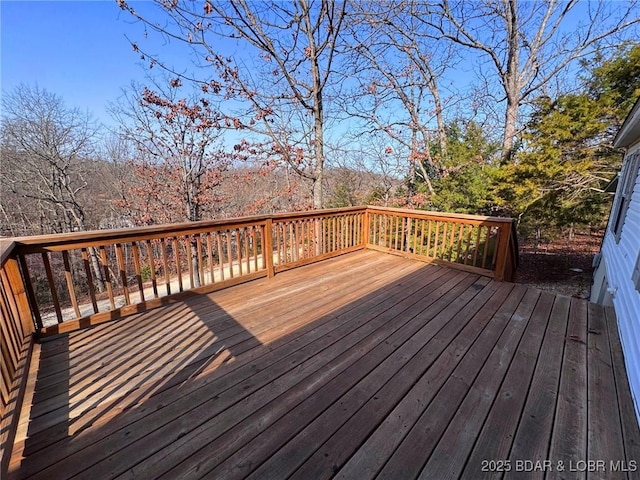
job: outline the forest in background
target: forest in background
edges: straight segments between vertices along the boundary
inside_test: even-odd
[[[629,39],[637,38],[638,11],[634,2],[593,2],[591,15],[568,32],[559,28],[575,3],[506,2],[496,9],[493,2],[422,2],[418,1],[350,2],[156,2],[163,22],[151,20],[121,0],[117,4],[145,26],[145,33],[176,36],[195,53],[199,68],[188,72],[144,52],[144,42],[131,41],[133,49],[154,71],[146,85],[128,85],[110,107],[116,128],[107,129],[80,107],[66,105],[64,98],[35,85],[23,85],[2,95],[0,186],[1,236],[14,236],[179,222],[325,207],[372,204],[454,212],[515,217],[522,235],[549,236],[580,227],[602,228],[613,196],[604,190],[615,179],[623,154],[612,149],[612,139],[640,93],[640,46]],[[214,48],[220,36],[246,43],[251,62],[226,57]],[[462,58],[478,57],[462,89],[449,82]]]

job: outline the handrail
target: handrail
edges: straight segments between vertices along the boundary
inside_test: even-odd
[[[13,239],[6,239],[0,238],[0,266],[3,266],[8,258],[10,257],[14,250],[16,244]]]
[[[513,219],[506,217],[485,216],[469,214],[465,214],[445,212],[431,211],[410,209],[389,207],[373,206],[367,206],[368,211],[388,212],[423,218],[441,218],[461,222],[466,221],[474,224],[486,222],[503,224],[504,223],[511,224]]]
[[[250,224],[266,223],[267,220],[282,221],[303,218],[317,218],[332,214],[338,214],[346,212],[366,212],[367,207],[343,207],[339,208],[318,210],[306,212],[295,212],[239,217],[227,219],[177,223],[138,227],[131,227],[116,229],[94,230],[56,234],[19,237],[5,240],[19,245],[21,253],[39,252],[44,250],[55,251],[79,244],[111,244],[119,241],[133,239],[137,237],[156,238],[182,232],[199,233],[222,227],[229,228],[240,227]]]

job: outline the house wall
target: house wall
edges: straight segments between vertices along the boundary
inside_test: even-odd
[[[606,260],[603,258],[601,253],[596,257],[599,261],[598,265],[594,265],[595,270],[593,276],[593,283],[591,287],[590,300],[592,302],[606,306],[613,306],[613,298],[609,289],[606,272]]]
[[[607,228],[601,251],[602,255],[602,260],[594,276],[594,287],[592,291],[592,301],[597,301],[601,303],[610,295],[612,299],[617,318],[626,366],[637,416],[640,423],[640,294],[632,283],[632,272],[640,251],[640,175],[638,175],[618,244],[609,228]],[[640,151],[640,140],[628,150],[627,155]]]

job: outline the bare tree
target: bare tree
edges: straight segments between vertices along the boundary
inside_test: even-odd
[[[338,41],[345,17],[346,4],[325,0],[311,2],[307,0],[256,2],[243,1],[206,1],[202,4],[184,1],[156,1],[164,13],[162,22],[154,22],[151,17],[140,14],[124,0],[117,0],[119,5],[144,23],[147,27],[172,39],[185,42],[200,61],[200,66],[215,68],[198,69],[206,75],[192,75],[165,63],[159,57],[151,57],[153,63],[179,74],[185,80],[196,82],[206,92],[223,93],[240,105],[236,121],[243,127],[268,137],[281,157],[296,173],[312,182],[314,207],[319,208],[323,205],[323,175],[325,160],[326,91],[334,72]],[[244,45],[246,54],[236,59],[226,57],[217,49],[220,38],[234,39]],[[137,43],[134,48],[149,57]]]
[[[43,208],[52,208],[55,222],[51,227],[53,231],[68,231],[86,228],[84,207],[79,200],[79,193],[87,187],[81,160],[91,155],[95,146],[97,128],[88,114],[66,107],[60,97],[37,87],[21,85],[3,98],[2,134],[4,150],[3,161],[12,162],[11,172],[6,172],[3,184],[24,197],[43,202]]]
[[[87,229],[87,212],[89,207],[85,193],[89,185],[87,178],[91,165],[88,160],[95,152],[98,131],[98,127],[89,114],[78,109],[66,107],[61,97],[36,86],[20,85],[3,97],[2,132],[2,186],[16,196],[30,202],[38,211],[43,227],[40,233],[63,232]],[[98,288],[103,289],[102,273],[95,253],[92,249],[92,262]],[[4,194],[0,200],[4,203]],[[9,206],[3,205],[5,211]]]
[[[139,166],[166,170],[169,191],[158,191],[155,196],[161,196],[175,205],[176,214],[171,218],[160,218],[138,219],[144,223],[157,223],[161,221],[201,221],[206,207],[216,202],[215,189],[221,181],[221,174],[229,165],[229,155],[224,152],[220,140],[225,123],[230,126],[229,121],[205,99],[198,100],[193,96],[180,98],[179,81],[174,80],[173,85],[165,88],[158,81],[152,89],[135,83],[125,90],[118,103],[111,104],[109,110],[119,126],[121,136],[135,146],[139,160]]]
[[[486,93],[491,94],[491,84],[499,84],[501,94],[495,99],[500,102],[506,101],[502,145],[502,162],[508,162],[511,158],[517,133],[520,107],[531,99],[535,93],[543,89],[574,61],[589,55],[608,41],[619,42],[617,36],[638,25],[640,21],[637,1],[615,2],[601,0],[592,2],[545,0],[520,1],[516,0],[441,0],[437,2],[424,2],[424,14],[418,17],[429,29],[433,29],[433,36],[447,39],[478,54],[487,61],[481,67],[489,66],[491,73],[486,76],[488,89]],[[577,22],[570,29],[567,22],[573,15]],[[575,16],[580,8],[580,18]],[[482,69],[481,76],[486,74]]]
[[[355,102],[346,105],[349,115],[362,118],[376,129],[384,132],[395,142],[403,146],[409,156],[409,176],[412,184],[418,173],[431,193],[435,194],[430,178],[440,175],[444,170],[443,160],[447,157],[447,139],[445,129],[444,105],[439,85],[440,78],[452,65],[453,51],[448,44],[439,43],[424,32],[424,23],[418,18],[421,14],[421,4],[413,0],[393,0],[382,2],[373,2],[365,0],[355,4],[354,21],[350,22],[350,31],[353,53],[351,74],[358,80]],[[438,150],[435,156],[431,147],[435,144]]]
[[[222,180],[222,174],[229,165],[230,155],[225,152],[220,142],[221,132],[226,126],[231,127],[230,119],[225,118],[206,99],[180,98],[180,81],[174,78],[165,89],[158,82],[153,90],[144,86],[133,84],[125,91],[118,104],[110,105],[110,111],[120,127],[120,133],[123,139],[134,145],[138,154],[137,159],[126,163],[135,178],[128,183],[128,190],[117,203],[131,213],[137,223],[151,224],[186,220],[193,222],[203,220],[205,212],[212,213],[220,199],[217,188]],[[193,241],[193,270],[196,286],[200,285],[196,240],[194,236]],[[116,149],[124,147],[117,143],[111,146]],[[114,151],[114,159],[119,153]]]
[[[174,78],[165,89],[158,82],[153,90],[144,86],[133,84],[125,91],[118,104],[110,104],[110,112],[119,125],[122,138],[134,146],[138,154],[137,159],[126,162],[132,176],[125,186],[125,190],[117,204],[135,217],[136,223],[152,224],[185,220],[195,222],[203,220],[205,212],[212,213],[221,198],[217,188],[222,181],[222,174],[229,165],[230,155],[224,151],[219,140],[226,121],[230,128],[230,120],[225,118],[206,99],[180,98],[180,81]],[[196,287],[200,287],[201,281],[196,237],[191,237],[192,269]],[[115,143],[113,153],[115,159],[123,145]]]

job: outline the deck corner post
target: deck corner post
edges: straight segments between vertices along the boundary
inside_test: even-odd
[[[13,256],[6,260],[3,266],[8,278],[10,291],[12,292],[15,300],[22,328],[22,332],[24,337],[35,333],[36,329],[34,314],[33,314],[27,288],[19,265],[18,259]],[[38,328],[42,327],[41,323]]]
[[[494,279],[500,282],[505,281],[505,277],[507,266],[507,257],[509,254],[509,246],[511,234],[511,222],[506,223],[502,223],[499,228],[499,238],[498,242],[496,263]]]
[[[267,274],[269,278],[275,277],[274,262],[273,257],[274,253],[273,248],[273,223],[271,218],[267,218],[265,225],[264,251],[263,254],[265,255]]]
[[[362,221],[363,223],[362,227],[363,231],[362,238],[362,248],[368,248],[370,233],[370,210],[367,206],[364,212]]]

